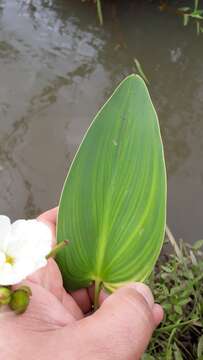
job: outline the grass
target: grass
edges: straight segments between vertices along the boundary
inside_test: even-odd
[[[194,24],[195,23],[197,34],[203,33],[202,21],[203,19],[203,9],[198,6],[200,6],[199,1],[200,0],[193,0],[192,4],[189,5],[191,6],[184,6],[177,8],[177,9],[172,6],[170,6],[170,2],[162,0],[158,1],[157,2],[157,6],[159,7],[160,11],[165,11],[174,12],[174,14],[181,16],[183,19],[183,26],[187,26],[189,22],[193,20]],[[93,1],[96,5],[97,10],[97,14],[100,25],[103,25],[104,21],[103,16],[103,11],[102,7],[104,0],[93,0]],[[84,2],[88,0],[82,0]]]
[[[148,349],[142,360],[203,360],[203,254],[202,250],[203,246],[203,239],[192,246],[186,244],[181,240],[178,245],[168,228],[168,240],[172,245],[173,249],[173,253],[169,255],[162,255],[161,259],[149,281],[149,284],[154,294],[156,302],[162,304],[165,312],[164,320],[161,325],[155,332]]]

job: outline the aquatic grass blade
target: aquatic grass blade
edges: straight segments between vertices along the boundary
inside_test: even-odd
[[[97,10],[98,17],[99,19],[100,25],[103,25],[103,14],[102,9],[101,0],[96,0]]]

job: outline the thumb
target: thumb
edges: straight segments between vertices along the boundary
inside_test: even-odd
[[[92,347],[97,348],[92,350],[103,359],[122,360],[133,360],[140,359],[148,344],[153,331],[163,317],[163,312],[160,306],[154,304],[153,296],[150,290],[146,285],[139,283],[133,283],[121,288],[105,300],[98,311],[90,317],[85,319],[86,323],[84,327],[86,340],[88,343],[92,343]]]

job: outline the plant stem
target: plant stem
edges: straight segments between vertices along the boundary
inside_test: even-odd
[[[192,319],[184,322],[177,323],[173,325],[166,326],[156,330],[158,334],[159,333],[166,332],[171,330],[176,329],[180,327],[188,325],[192,323],[194,323],[199,320],[197,317],[196,319]]]
[[[69,242],[68,240],[65,240],[61,242],[55,246],[52,250],[46,257],[47,261],[50,258],[54,258],[58,252],[59,251],[66,246]]]
[[[95,280],[95,285],[94,300],[94,311],[96,311],[99,307],[99,296],[101,288],[101,281],[99,280]]]
[[[101,0],[96,0],[97,10],[99,21],[101,26],[102,24],[103,26],[103,16],[101,4]]]
[[[175,251],[177,256],[178,256],[179,259],[182,259],[182,255],[179,247],[169,227],[168,226],[167,224],[166,227],[165,231],[168,238]]]

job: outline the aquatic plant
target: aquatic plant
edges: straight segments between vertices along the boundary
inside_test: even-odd
[[[58,243],[68,238],[70,244],[58,254],[57,260],[63,275],[65,287],[70,290],[87,287],[95,282],[95,308],[97,308],[99,291],[102,287],[111,292],[128,281],[144,281],[150,274],[159,255],[162,246],[165,228],[166,208],[166,176],[163,149],[157,116],[144,81],[139,75],[130,75],[121,83],[110,98],[97,114],[86,134],[81,144],[69,171],[63,190],[59,206],[57,234]]]
[[[202,19],[203,21],[203,9],[200,9],[199,4],[199,0],[194,0],[194,4],[192,8],[192,6],[184,6],[177,8],[173,7],[175,6],[170,6],[170,5],[167,1],[161,0],[159,2],[159,9],[162,11],[169,11],[174,13],[183,17],[183,22],[184,26],[188,25],[189,21],[192,20],[195,22],[197,33],[198,35],[203,32]],[[96,3],[98,19],[99,19],[100,25],[103,25],[103,17],[102,4],[102,0],[94,0],[95,4]]]
[[[190,19],[195,20],[196,28],[198,36],[201,33],[203,33],[203,26],[201,26],[203,18],[203,9],[200,9],[199,6],[199,0],[194,0],[194,6],[193,8],[189,6],[182,7],[178,9],[182,14],[183,18],[183,22],[184,26],[188,25]]]

